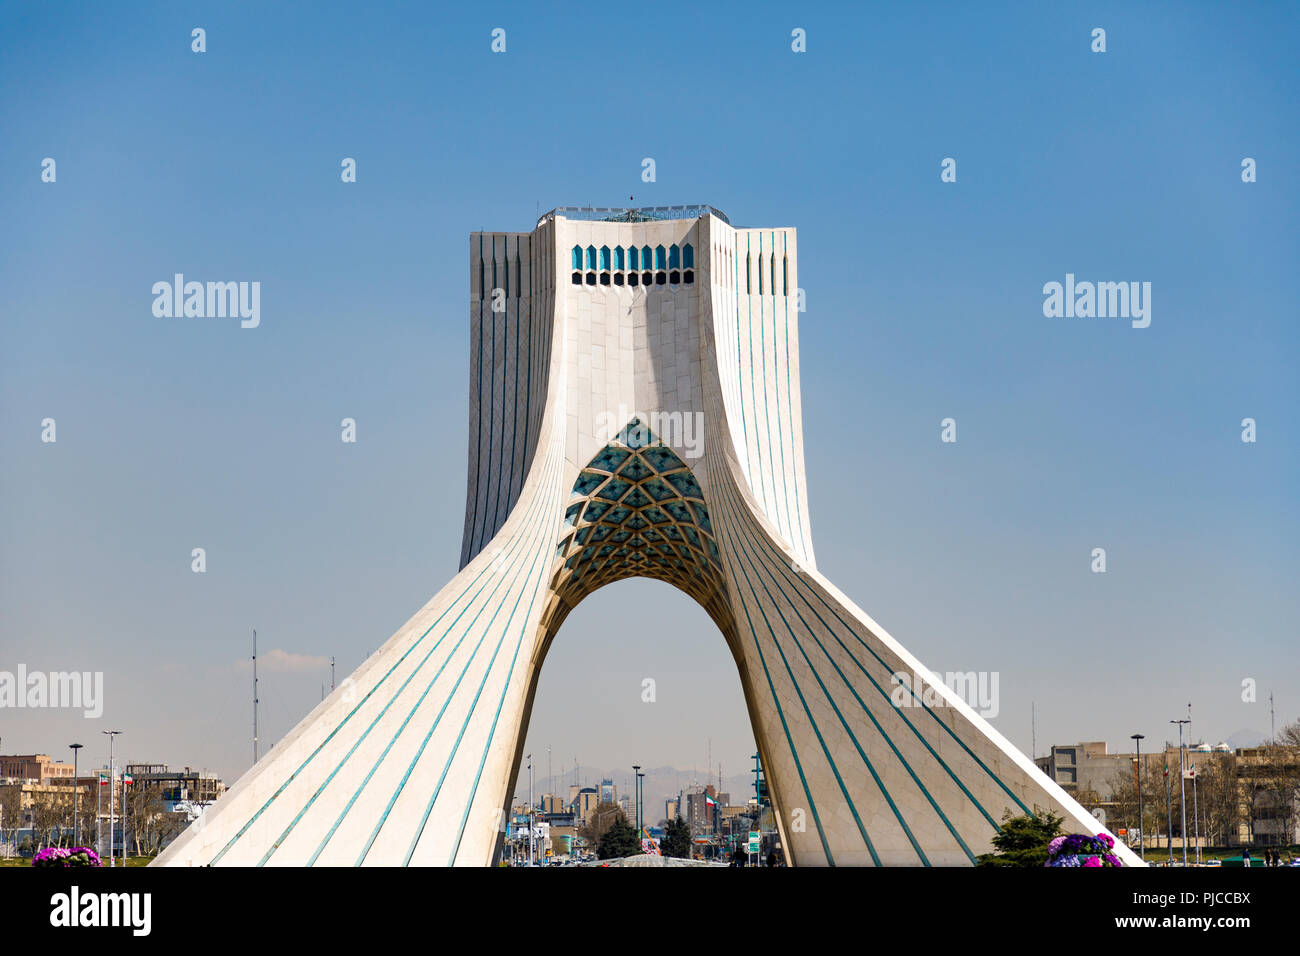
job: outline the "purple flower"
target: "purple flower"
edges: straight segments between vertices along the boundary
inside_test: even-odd
[[[87,847],[77,847],[69,849],[58,847],[47,847],[36,854],[32,860],[32,867],[99,867],[103,864],[95,851]]]
[[[1058,836],[1049,843],[1048,852],[1050,856],[1054,856],[1058,854],[1062,846],[1065,842],[1066,838],[1065,836]]]
[[[1082,834],[1071,834],[1066,837],[1063,847],[1065,851],[1071,854],[1077,854],[1083,852],[1087,852],[1092,849],[1091,842],[1091,838]]]
[[[1123,867],[1121,862],[1115,855],[1107,853],[1103,858],[1108,866],[1115,867]]]

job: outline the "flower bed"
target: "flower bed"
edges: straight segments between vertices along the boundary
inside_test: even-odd
[[[49,847],[38,852],[32,859],[32,867],[98,867],[103,866],[100,858],[95,851],[87,847],[62,848],[58,847]]]
[[[1074,834],[1057,837],[1049,843],[1047,867],[1122,867],[1122,863],[1111,851],[1114,846],[1114,840],[1109,834],[1103,833],[1096,836]]]

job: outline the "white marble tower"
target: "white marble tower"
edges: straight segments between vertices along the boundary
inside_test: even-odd
[[[989,845],[1004,812],[1052,811],[1065,817],[1066,832],[1102,832],[1093,818],[816,569],[805,482],[798,349],[797,243],[793,228],[736,229],[711,206],[641,210],[556,209],[528,233],[475,233],[470,238],[471,367],[468,493],[460,572],[157,859],[157,865],[487,865],[497,852],[539,674],[549,646],[572,607],[600,586],[637,574],[665,580],[695,598],[709,614],[735,658],[788,859],[798,865],[970,865]],[[1114,852],[1128,865],[1140,862],[1119,844]]]

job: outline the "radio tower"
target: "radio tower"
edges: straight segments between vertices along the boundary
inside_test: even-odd
[[[258,691],[256,630],[253,629],[253,650],[252,654],[253,672],[253,736],[254,764],[258,762]]]

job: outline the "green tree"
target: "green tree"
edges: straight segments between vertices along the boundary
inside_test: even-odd
[[[604,802],[596,806],[591,812],[586,822],[579,827],[579,835],[587,847],[597,847],[605,833],[616,820],[625,818],[621,809],[617,804],[610,802]]]
[[[689,827],[679,815],[673,820],[668,822],[665,827],[665,835],[660,844],[661,853],[666,857],[689,858],[691,847],[691,836]]]
[[[636,855],[641,852],[640,841],[636,831],[621,814],[613,822],[601,837],[598,848],[598,859],[613,859]]]
[[[1003,816],[1004,821],[992,841],[998,852],[979,856],[976,861],[978,866],[1041,867],[1047,862],[1049,842],[1060,834],[1060,827],[1063,818],[1049,812],[1035,816],[1025,815],[1012,817],[1008,810]]]

